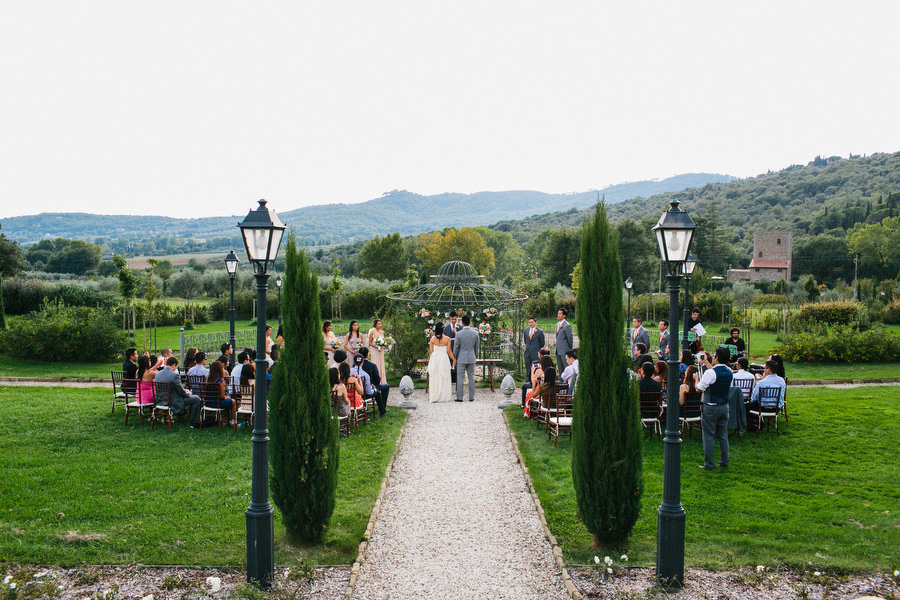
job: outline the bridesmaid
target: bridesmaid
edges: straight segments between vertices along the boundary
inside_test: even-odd
[[[349,331],[344,339],[343,346],[348,354],[348,364],[353,362],[353,359],[363,345],[363,338],[361,334],[358,321],[354,320],[350,322]]]
[[[382,382],[386,382],[384,356],[384,350],[375,346],[373,341],[377,338],[384,338],[385,334],[381,320],[376,318],[373,322],[373,326],[368,332],[368,346],[370,347],[369,360],[376,365]]]
[[[337,343],[337,339],[332,329],[332,322],[329,320],[325,320],[322,327],[324,343],[324,349],[327,355],[327,365],[330,369],[334,364],[334,347]]]

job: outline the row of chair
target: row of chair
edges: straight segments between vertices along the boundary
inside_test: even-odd
[[[351,405],[348,410],[348,414],[344,416],[338,416],[340,436],[345,437],[349,437],[350,433],[350,425],[352,424],[354,429],[358,432],[360,420],[363,425],[367,425],[369,412],[374,420],[377,409],[377,405],[374,397],[363,397],[361,406],[357,407]],[[332,404],[338,401],[342,401],[342,399],[336,399],[334,395],[332,397]]]
[[[565,383],[557,383],[545,390],[543,394],[534,394],[529,401],[529,417],[536,421],[538,429],[542,424],[549,439],[553,439],[555,447],[559,437],[562,433],[567,433],[571,440],[573,394],[569,394],[569,385]]]

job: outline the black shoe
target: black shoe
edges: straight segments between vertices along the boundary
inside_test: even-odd
[[[474,400],[474,398],[468,400],[471,402],[475,401]]]
[[[714,468],[712,467],[707,467],[706,465],[702,464],[697,466],[700,468],[706,470],[714,470]]]
[[[456,399],[455,402],[463,402],[463,400],[461,399]]]

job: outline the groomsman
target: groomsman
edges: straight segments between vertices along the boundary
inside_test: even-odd
[[[556,343],[555,350],[558,368],[557,373],[561,374],[567,365],[566,360],[566,353],[573,348],[573,337],[571,325],[566,321],[567,313],[567,309],[560,308],[557,315],[558,321],[556,328]]]
[[[451,348],[456,335],[460,328],[457,323],[458,319],[458,314],[454,311],[449,312],[449,318],[450,322],[444,326],[444,335],[451,340]],[[448,355],[448,359],[451,364],[451,383],[455,384],[457,377],[456,369]]]
[[[664,361],[668,361],[670,335],[668,329],[668,321],[664,319],[661,319],[658,325],[659,335],[659,349],[656,353],[659,358]]]
[[[633,327],[631,331],[631,349],[633,354],[635,348],[638,343],[643,343],[645,348],[646,349],[650,347],[649,337],[649,333],[642,325],[642,319],[639,317],[634,317],[632,323]]]
[[[524,346],[525,372],[530,374],[533,363],[538,362],[540,349],[545,345],[545,336],[543,331],[537,327],[535,318],[531,316],[528,320],[528,328],[524,330],[523,336]]]

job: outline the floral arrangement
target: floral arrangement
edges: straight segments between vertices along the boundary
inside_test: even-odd
[[[388,350],[392,349],[396,342],[394,338],[390,336],[382,336],[380,337],[375,337],[373,341],[373,345],[377,348],[381,350]]]
[[[350,344],[352,349],[357,351],[363,347],[364,347],[364,344],[360,342],[354,342]]]
[[[499,314],[499,312],[497,308],[491,307],[492,308],[487,308],[483,310],[486,319],[489,319]]]
[[[460,309],[456,309],[457,316],[461,318],[467,314],[467,310],[466,312],[464,309],[458,308]]]
[[[330,343],[332,350],[337,350],[342,348],[342,346],[340,342],[335,339],[336,340],[331,341]]]
[[[489,335],[492,331],[491,325],[486,321],[482,321],[478,327],[479,334],[483,336]]]
[[[429,339],[434,335],[434,331],[435,331],[433,326],[429,326],[424,330],[426,338]]]
[[[432,315],[431,311],[426,308],[422,308],[417,312],[417,316],[420,318],[427,318],[432,316]]]

